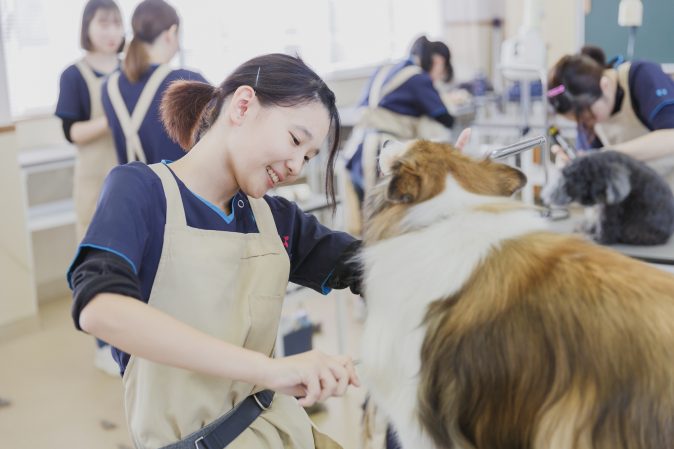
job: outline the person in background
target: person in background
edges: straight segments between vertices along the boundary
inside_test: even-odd
[[[82,17],[80,37],[80,44],[85,53],[83,57],[65,69],[60,78],[60,88],[55,115],[61,119],[65,138],[77,147],[74,175],[74,190],[73,194],[76,216],[76,236],[78,243],[83,238],[94,213],[97,201],[105,176],[117,164],[113,139],[103,109],[101,98],[101,87],[105,78],[119,67],[119,54],[124,48],[124,32],[121,15],[118,5],[112,0],[89,0],[85,5]],[[110,352],[110,346],[98,339],[94,362],[95,366],[107,373],[115,375],[119,372]]]
[[[179,18],[175,9],[163,0],[144,0],[134,10],[132,18],[133,37],[127,49],[122,71],[112,74],[103,87],[103,104],[109,125],[112,130],[119,164],[136,161],[150,164],[164,160],[178,160],[184,153],[180,146],[170,139],[160,120],[159,107],[163,94],[171,83],[177,80],[191,80],[207,82],[200,74],[186,69],[171,69],[169,63],[179,50]]]
[[[404,140],[442,136],[449,137],[448,131],[453,125],[454,121],[435,86],[438,82],[450,82],[453,78],[453,70],[449,48],[444,43],[437,41],[430,41],[424,36],[420,36],[412,45],[408,58],[390,67],[380,67],[371,77],[367,84],[359,105],[365,109],[347,147],[347,165],[353,185],[361,202],[367,188],[372,186],[376,178],[376,160],[378,148],[383,141],[389,138]],[[440,126],[440,130],[432,126],[427,126],[429,118]]]
[[[578,123],[580,133],[590,148],[605,148],[618,151],[645,162],[667,179],[670,185],[674,185],[674,80],[664,72],[659,64],[647,61],[621,62],[620,58],[610,66],[604,64],[605,56],[596,52],[592,46],[581,54],[563,56],[550,71],[548,99],[557,112]],[[557,148],[552,148],[557,154],[561,154]]]
[[[285,55],[273,54],[254,58],[234,70],[218,87],[193,80],[172,83],[162,99],[161,114],[168,134],[188,152],[180,160],[146,165],[136,161],[116,168],[108,176],[94,219],[68,273],[74,299],[73,318],[76,327],[111,342],[122,373],[127,417],[136,448],[339,448],[336,443],[316,429],[302,407],[345,392],[348,386],[359,383],[349,356],[331,356],[316,350],[281,358],[272,357],[288,280],[326,294],[332,288],[348,288],[359,294],[360,269],[355,257],[361,242],[344,233],[330,230],[286,199],[265,195],[274,186],[297,179],[306,163],[321,151],[329,151],[326,182],[328,195],[334,205],[333,170],[338,148],[340,123],[333,92],[301,59]]]

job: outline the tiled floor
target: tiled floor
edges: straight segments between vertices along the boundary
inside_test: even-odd
[[[124,449],[132,447],[126,428],[122,405],[120,380],[102,373],[93,367],[94,341],[91,337],[74,330],[70,316],[70,299],[66,298],[41,305],[39,329],[11,338],[0,339],[0,448],[23,449]],[[290,312],[301,303],[309,312],[311,319],[322,324],[322,333],[315,336],[314,347],[330,353],[337,353],[337,340],[335,316],[335,299],[338,294],[345,295],[347,321],[346,334],[347,353],[355,357],[361,325],[353,316],[355,302],[348,294],[335,292],[325,297],[304,289],[288,298],[286,308]],[[311,416],[320,429],[337,440],[347,449],[359,447],[360,406],[364,395],[362,389],[351,389],[344,398],[331,398],[325,402],[327,411]],[[4,406],[2,400],[10,401]]]

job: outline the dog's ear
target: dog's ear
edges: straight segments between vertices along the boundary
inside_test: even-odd
[[[395,203],[412,203],[419,197],[421,190],[422,177],[415,172],[414,168],[400,161],[396,161],[392,168],[392,176],[388,186],[387,197],[388,200]]]
[[[526,185],[527,181],[526,175],[519,170],[504,164],[498,164],[499,166],[498,170],[499,182],[499,187],[503,196],[510,196],[512,195]]]
[[[607,204],[616,204],[621,202],[628,196],[631,191],[630,172],[624,165],[616,163],[610,163],[609,165],[608,176],[606,180],[606,190],[605,195]]]

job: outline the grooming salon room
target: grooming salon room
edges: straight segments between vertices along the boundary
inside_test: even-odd
[[[261,0],[0,0],[0,281],[0,449],[674,449],[674,55],[673,0]]]

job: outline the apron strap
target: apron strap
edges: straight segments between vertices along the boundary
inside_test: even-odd
[[[101,86],[104,78],[97,77],[89,65],[82,60],[80,60],[75,64],[85,81],[89,92],[90,102],[90,118],[96,118],[102,116],[104,113],[101,103]]]
[[[157,163],[148,165],[157,175],[160,178],[166,199],[166,224],[182,226],[186,226],[186,221],[183,202],[177,182],[170,169],[164,163]]]
[[[147,164],[147,160],[138,132],[156,94],[161,84],[171,71],[169,64],[162,64],[154,71],[146,83],[135,107],[132,114],[130,114],[124,102],[119,89],[119,80],[120,72],[116,72],[111,75],[108,84],[108,92],[111,102],[121,126],[126,139],[127,162],[138,160]]]
[[[421,73],[421,68],[416,65],[411,65],[405,67],[396,73],[388,82],[384,83],[385,80],[393,68],[386,70],[382,69],[375,77],[370,91],[368,104],[370,108],[376,108],[381,100],[381,99],[398,88],[412,77],[417,74]]]
[[[261,235],[278,236],[278,232],[276,226],[270,207],[264,198],[257,199],[248,196],[249,203],[250,203],[259,232]]]
[[[82,60],[81,60],[76,63],[76,66],[80,72],[84,79],[90,91],[97,85],[99,80],[89,65]]]

